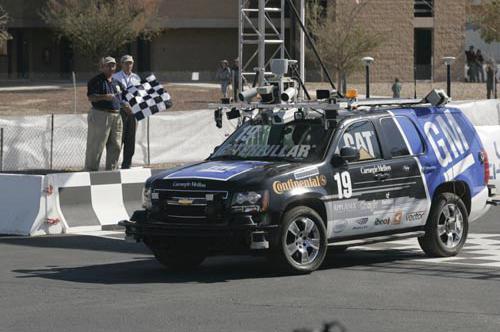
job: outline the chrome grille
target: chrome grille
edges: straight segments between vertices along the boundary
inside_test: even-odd
[[[163,215],[167,216],[168,222],[179,223],[202,223],[206,222],[210,219],[217,218],[216,214],[210,216],[208,212],[210,206],[219,203],[220,205],[228,199],[228,191],[215,191],[179,190],[175,190],[165,189],[163,190],[155,190],[159,195],[159,205]]]

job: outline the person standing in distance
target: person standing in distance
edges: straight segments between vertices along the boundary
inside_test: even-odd
[[[118,168],[118,162],[121,150],[121,146],[123,125],[119,110],[122,108],[127,112],[132,113],[130,105],[122,100],[122,93],[125,88],[121,83],[113,78],[116,68],[116,60],[112,57],[108,56],[101,60],[101,73],[93,78],[88,83],[88,87],[87,96],[92,105],[92,108],[88,115],[88,129],[85,167],[87,171],[98,171],[101,157],[104,149],[106,146],[106,170],[114,170]]]
[[[121,167],[123,169],[129,169],[132,164],[132,159],[135,152],[135,144],[137,121],[133,113],[128,113],[123,107],[120,111],[123,124],[123,159]],[[133,73],[134,61],[133,57],[130,55],[124,55],[121,59],[121,70],[113,75],[113,78],[120,82],[127,89],[133,86],[141,85],[141,79],[137,74]]]
[[[393,98],[397,99],[401,98],[401,92],[402,86],[398,78],[395,78],[394,82],[391,89],[392,89],[393,94]]]
[[[232,73],[230,68],[229,67],[229,62],[226,60],[222,60],[216,74],[216,78],[219,82],[221,86],[221,90],[223,97],[224,98],[228,98],[228,88],[231,83],[232,77]]]

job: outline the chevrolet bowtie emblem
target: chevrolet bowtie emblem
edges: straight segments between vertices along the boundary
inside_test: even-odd
[[[178,204],[183,205],[189,205],[193,204],[193,200],[187,199],[179,199],[178,202]]]

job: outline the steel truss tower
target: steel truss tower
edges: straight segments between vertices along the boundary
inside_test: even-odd
[[[243,78],[248,82],[252,82],[256,79],[257,85],[262,85],[265,81],[265,76],[271,74],[269,68],[271,60],[275,58],[286,58],[288,53],[285,47],[285,35],[286,27],[285,8],[286,0],[239,0],[239,38],[238,49],[241,71],[239,86],[243,89]],[[299,61],[301,78],[304,79],[304,40],[303,33],[301,33],[299,42],[300,46],[300,57]],[[302,20],[304,17],[304,0],[299,0],[300,4]],[[275,6],[279,4],[279,8]],[[274,4],[275,7],[270,7]]]

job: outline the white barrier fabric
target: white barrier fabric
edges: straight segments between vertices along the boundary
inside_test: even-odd
[[[3,155],[3,170],[42,169],[49,169],[50,139],[50,115],[44,115],[42,116],[0,117],[0,128],[4,128]]]
[[[490,167],[490,184],[494,184],[500,190],[500,126],[496,125],[492,126],[477,126],[476,129],[480,137],[484,147],[488,155]]]
[[[500,100],[496,99],[489,99],[491,100],[469,101],[453,102],[448,106],[459,108],[469,119],[475,126],[483,126],[500,125]]]

